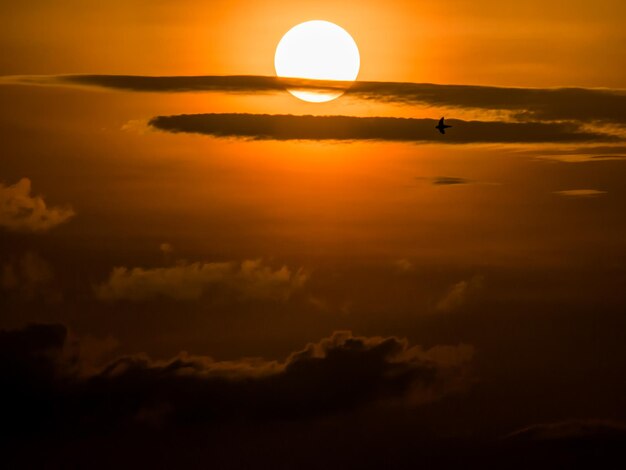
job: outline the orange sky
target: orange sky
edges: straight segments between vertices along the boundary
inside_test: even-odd
[[[600,469],[593,435],[625,438],[609,443],[621,457],[626,439],[626,345],[626,185],[626,1],[620,0],[19,0],[0,1],[0,389],[0,468],[81,468],[98,456],[96,467],[129,468],[121,453],[134,453],[140,468],[424,468],[443,456],[474,469],[467,457],[509,448],[510,436],[547,434],[562,452],[582,448]],[[312,18],[331,21],[348,30],[360,48],[360,82],[335,101],[316,105],[294,98],[274,76],[274,51],[285,31]],[[535,468],[523,447],[510,460],[492,468]],[[435,129],[442,115],[451,127],[443,134]],[[14,451],[17,464],[6,463],[7,447]]]
[[[562,0],[511,2],[495,0],[449,0],[445,2],[394,0],[387,1],[365,0],[356,1],[308,0],[288,5],[279,0],[259,2],[250,0],[214,1],[183,0],[175,2],[137,0],[100,2],[34,0],[23,3],[3,3],[0,7],[0,74],[103,73],[172,75],[249,74],[273,75],[273,54],[280,37],[295,24],[312,19],[325,19],[341,25],[352,34],[360,48],[362,59],[361,80],[381,80],[527,86],[557,86],[566,85],[626,87],[626,32],[623,27],[626,5],[621,0],[601,0],[593,2],[574,2]]]

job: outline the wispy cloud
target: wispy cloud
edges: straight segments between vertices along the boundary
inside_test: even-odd
[[[556,191],[553,193],[564,197],[571,198],[593,198],[605,195],[607,191],[598,190],[594,189],[573,189],[571,190],[566,190]]]
[[[521,123],[448,120],[454,127],[455,131],[443,136],[433,130],[438,121],[431,119],[416,119],[380,117],[269,115],[265,114],[197,114],[189,115],[158,116],[150,120],[149,125],[157,129],[170,132],[198,133],[212,136],[261,140],[318,140],[352,141],[361,140],[408,142],[434,142],[463,144],[472,143],[534,143],[557,142],[599,142],[614,141],[616,137],[597,132],[585,131],[573,123],[549,123],[527,122]]]
[[[439,186],[454,185],[461,185],[468,184],[472,181],[467,179],[458,177],[443,176],[439,176],[432,179],[432,183]]]
[[[175,76],[165,77],[109,75],[69,75],[65,76],[35,76],[3,77],[0,82],[41,85],[89,86],[140,92],[213,92],[254,94],[284,92],[285,88],[293,88],[316,91],[342,90],[349,85],[346,95],[356,98],[381,102],[506,112],[514,119],[522,121],[534,120],[549,121],[574,120],[578,121],[626,124],[626,91],[617,89],[559,88],[522,88],[464,85],[446,85],[422,83],[384,82],[365,81],[345,82],[281,78],[268,76]]]

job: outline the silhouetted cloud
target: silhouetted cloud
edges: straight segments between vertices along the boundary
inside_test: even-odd
[[[301,289],[309,277],[302,268],[292,272],[286,265],[275,270],[258,260],[246,260],[241,263],[223,262],[203,263],[199,262],[191,263],[182,262],[174,266],[155,268],[136,268],[117,267],[112,271],[108,280],[94,288],[99,299],[109,301],[122,300],[141,301],[161,297],[167,297],[177,300],[198,300],[210,286],[223,285],[246,297],[261,299],[286,300],[296,290]]]
[[[0,331],[0,384],[3,389],[1,434],[10,429],[13,434],[63,431],[85,433],[113,430],[121,426],[146,425],[170,426],[208,424],[233,420],[295,420],[342,412],[383,401],[407,400],[414,404],[434,400],[467,385],[467,367],[474,350],[470,345],[438,346],[425,350],[395,337],[359,337],[347,332],[338,332],[289,355],[283,362],[258,359],[222,361],[182,353],[167,361],[154,361],[145,356],[125,356],[114,360],[97,372],[87,373],[82,366],[79,343],[68,340],[67,330],[61,325],[33,325],[21,330]]]
[[[467,179],[458,177],[454,177],[440,176],[441,177],[436,177],[431,180],[434,185],[461,185],[470,183],[471,181]]]
[[[340,82],[335,83],[331,82],[325,85],[316,81],[296,79],[282,79],[277,77],[244,75],[240,76],[172,76],[168,77],[148,76],[99,75],[76,75],[68,76],[51,77],[58,83],[68,83],[140,92],[184,92],[205,91],[247,93],[284,91],[286,86],[296,86],[304,88],[321,89],[335,89]]]
[[[592,198],[596,197],[601,196],[607,193],[606,191],[597,190],[593,189],[573,189],[571,190],[566,190],[556,191],[553,193],[563,197],[576,198]]]
[[[592,121],[609,123],[626,124],[626,92],[622,90],[582,88],[523,88],[464,85],[440,85],[427,83],[377,82],[360,81],[346,82],[248,75],[230,76],[186,76],[158,77],[123,75],[67,75],[63,76],[25,76],[3,77],[2,82],[41,85],[68,85],[91,86],[142,92],[181,92],[272,93],[281,92],[288,88],[316,91],[342,90],[349,85],[346,95],[362,99],[391,103],[508,112],[512,118],[525,121],[532,119],[547,121],[573,120],[587,122]]]
[[[42,197],[31,196],[31,182],[28,178],[24,178],[14,185],[8,187],[0,182],[0,226],[12,231],[25,232],[43,232],[67,221],[75,215],[74,211],[70,208],[54,207],[48,207]]]
[[[465,85],[448,85],[386,82],[356,82],[347,93],[362,98],[387,102],[396,102],[456,108],[505,111],[510,111],[515,118],[522,120],[568,120],[610,122],[626,124],[626,92],[621,90],[574,88],[513,88]]]
[[[348,141],[364,140],[410,142],[477,143],[531,143],[554,142],[599,142],[615,140],[615,137],[601,133],[581,130],[575,123],[521,123],[448,120],[454,127],[454,131],[443,136],[434,130],[437,121],[432,119],[416,119],[379,117],[267,115],[263,114],[197,114],[191,115],[159,116],[150,120],[149,125],[157,129],[170,132],[180,132],[204,134],[216,137],[230,137],[263,140],[325,140]]]
[[[69,85],[92,86],[141,92],[184,92],[197,91],[245,93],[274,93],[284,91],[287,87],[315,91],[330,91],[349,87],[345,94],[361,99],[417,105],[509,112],[513,118],[520,120],[571,120],[626,124],[626,92],[622,90],[577,88],[523,88],[464,85],[445,85],[422,83],[382,82],[365,81],[347,82],[279,78],[268,76],[173,76],[167,77],[104,75],[69,75],[65,76],[26,76],[4,77],[3,83],[20,83],[40,85]]]

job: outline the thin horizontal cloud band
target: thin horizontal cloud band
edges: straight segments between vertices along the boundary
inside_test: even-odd
[[[613,89],[563,88],[513,88],[466,85],[444,85],[421,83],[383,82],[364,81],[348,82],[311,80],[265,76],[172,76],[168,77],[109,75],[69,75],[65,76],[37,76],[5,77],[0,79],[0,83],[14,83],[44,85],[69,85],[90,86],[139,92],[218,92],[251,94],[283,92],[286,87],[308,90],[327,91],[348,88],[346,94],[357,98],[385,102],[394,102],[406,104],[503,111],[510,112],[517,120],[576,120],[626,124],[626,91]]]
[[[359,140],[413,142],[434,142],[464,144],[473,143],[539,143],[562,142],[608,142],[615,141],[616,137],[605,134],[580,130],[577,125],[570,123],[518,123],[448,120],[453,127],[446,135],[441,135],[435,130],[436,120],[381,117],[269,115],[263,114],[195,114],[189,115],[157,116],[148,121],[151,127],[164,131],[202,134],[217,137],[229,137],[259,140],[314,140],[355,141]]]

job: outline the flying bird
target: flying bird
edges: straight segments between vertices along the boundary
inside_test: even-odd
[[[445,130],[446,128],[450,128],[453,126],[445,125],[444,122],[444,117],[442,117],[439,121],[438,125],[434,128],[438,129],[441,134],[445,134]]]

